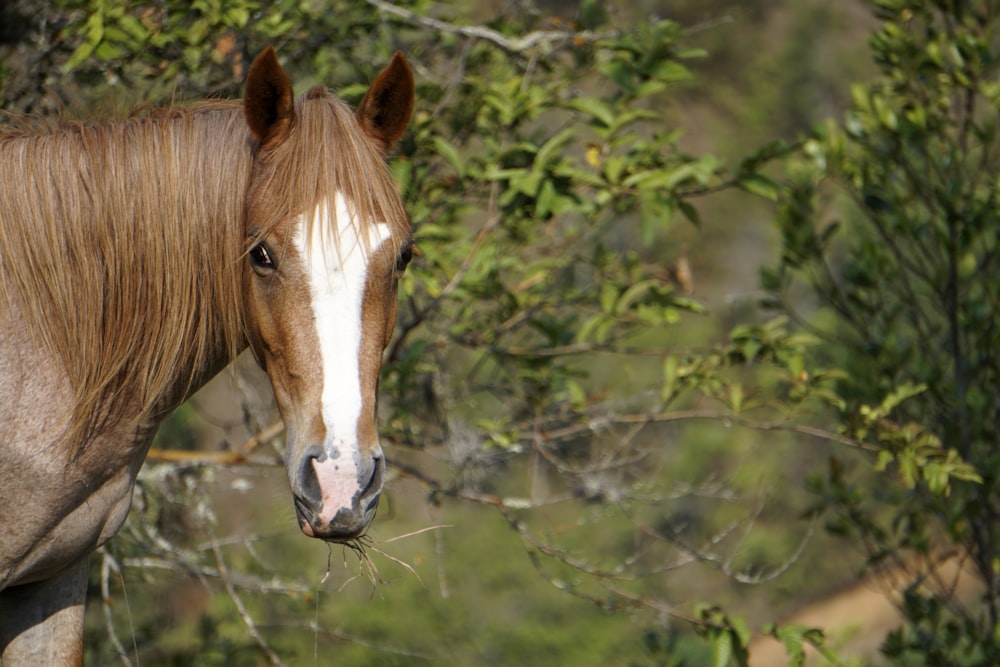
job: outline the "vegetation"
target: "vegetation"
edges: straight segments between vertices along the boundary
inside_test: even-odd
[[[876,469],[894,469],[903,484],[890,489],[856,487],[836,473],[814,483],[835,528],[853,544],[864,545],[873,564],[898,563],[912,572],[903,607],[909,624],[888,638],[885,655],[906,664],[995,664],[1000,658],[996,635],[1000,601],[995,399],[998,370],[992,347],[996,341],[997,147],[998,78],[996,32],[1000,15],[992,3],[919,3],[883,0],[874,4],[883,23],[870,42],[882,74],[874,84],[854,88],[855,101],[842,126],[829,125],[804,145],[778,218],[784,243],[781,262],[764,280],[782,298],[796,282],[808,285],[822,311],[807,323],[828,343],[828,351],[845,370],[837,391],[858,418],[844,423],[858,438],[882,429],[882,419],[891,414],[895,423],[876,455]],[[967,558],[986,586],[982,606],[955,597],[933,574],[941,559]],[[862,408],[879,400],[888,408],[873,413]],[[965,479],[947,492],[947,479]]]
[[[125,531],[94,559],[89,650],[96,662],[235,664],[325,662],[332,651],[342,664],[522,664],[747,665],[750,634],[769,631],[785,643],[791,664],[801,664],[806,644],[841,664],[820,631],[770,626],[783,599],[824,590],[822,573],[854,574],[807,551],[817,525],[864,555],[864,565],[906,575],[905,625],[885,639],[883,658],[896,664],[996,665],[1000,587],[995,439],[996,233],[997,7],[977,0],[875,0],[871,47],[879,75],[855,86],[849,113],[813,130],[802,75],[818,75],[803,32],[788,50],[807,70],[782,75],[802,95],[786,105],[785,130],[718,156],[690,149],[674,106],[680,99],[706,104],[693,76],[745,100],[739,83],[706,69],[705,38],[718,24],[610,14],[603,3],[584,0],[563,16],[529,6],[492,17],[424,2],[259,0],[59,0],[37,14],[28,2],[5,6],[3,39],[0,90],[5,110],[107,112],[109,90],[124,104],[238,93],[248,62],[263,45],[273,42],[297,86],[330,83],[351,101],[397,48],[417,67],[419,105],[409,134],[391,163],[415,226],[419,253],[401,287],[400,321],[383,369],[381,422],[397,479],[369,540],[345,551],[296,537],[273,454],[253,454],[258,467],[227,469],[202,461],[147,466]],[[731,214],[773,205],[780,259],[761,272],[763,307],[743,302],[718,316],[698,295],[681,239],[699,243],[720,200]],[[968,557],[986,586],[982,602],[960,599],[934,574],[943,559]],[[190,436],[190,407],[165,430],[167,444]],[[762,1],[737,18],[752,26],[775,3]],[[756,605],[741,600],[752,583],[770,591]],[[741,58],[742,40],[719,44],[723,57]]]

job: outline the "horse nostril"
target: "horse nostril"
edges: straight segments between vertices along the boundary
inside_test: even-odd
[[[301,497],[303,504],[310,504],[318,507],[322,500],[322,491],[314,462],[321,462],[326,459],[326,454],[320,446],[314,445],[308,448],[302,458],[299,473],[299,487],[297,496]]]
[[[310,517],[312,513],[305,501],[297,494],[293,493],[293,505],[298,515],[302,517]]]
[[[371,475],[361,494],[361,498],[369,500],[364,510],[370,510],[378,501],[383,487],[384,471],[385,465],[383,457],[375,457]]]

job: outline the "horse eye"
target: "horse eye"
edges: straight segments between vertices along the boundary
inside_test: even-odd
[[[250,250],[249,255],[252,265],[256,268],[267,270],[273,270],[276,266],[267,248],[263,243],[259,243]]]
[[[413,257],[413,250],[412,245],[406,245],[401,251],[396,260],[395,269],[397,273],[403,273]]]

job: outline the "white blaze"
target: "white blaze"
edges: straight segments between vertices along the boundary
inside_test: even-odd
[[[328,203],[323,201],[315,211],[310,225],[300,224],[293,237],[293,243],[303,258],[309,279],[311,300],[323,373],[322,412],[327,438],[323,445],[329,457],[320,462],[313,461],[323,500],[321,520],[329,523],[341,507],[349,507],[359,490],[358,473],[360,454],[357,427],[363,404],[360,376],[360,349],[362,338],[362,314],[369,255],[390,237],[390,228],[384,223],[372,225],[367,246],[360,240],[358,232],[361,222],[354,219],[351,208],[339,192],[335,201],[336,233],[330,234],[331,221]]]

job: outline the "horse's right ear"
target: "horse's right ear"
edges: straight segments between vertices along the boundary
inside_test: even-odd
[[[292,85],[287,75],[278,62],[273,47],[267,46],[256,58],[250,66],[245,87],[244,110],[249,129],[255,141],[262,147],[285,138],[294,116],[294,97]]]

